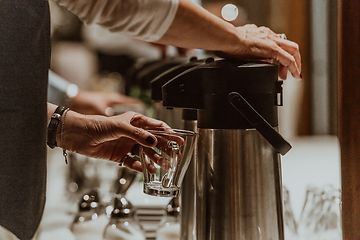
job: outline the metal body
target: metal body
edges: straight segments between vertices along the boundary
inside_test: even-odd
[[[197,113],[198,142],[196,151],[195,170],[196,191],[195,196],[195,240],[284,240],[282,205],[282,196],[280,158],[278,153],[285,154],[292,147],[275,130],[278,126],[278,106],[282,106],[282,82],[278,80],[278,66],[260,61],[253,61],[222,59],[215,60],[210,58],[197,65],[180,73],[161,87],[163,106],[175,108],[196,109]],[[182,208],[182,213],[188,212]]]
[[[180,197],[181,211],[180,240],[192,240],[196,239],[194,231],[195,227],[195,217],[194,212],[195,204],[194,200],[195,193],[195,189],[194,185],[195,181],[195,165],[197,153],[197,145],[195,145],[194,153],[183,180],[182,184]],[[197,120],[184,120],[184,129],[193,131],[197,132]]]
[[[156,118],[163,121],[173,128],[182,129],[182,109],[176,108],[167,108],[162,105],[162,102],[154,102],[153,104],[155,111]]]
[[[198,128],[198,134],[197,157],[195,170],[196,182],[195,208],[196,212],[196,240],[217,240],[221,239],[232,240],[284,240],[283,230],[281,186],[281,174],[280,157],[274,149],[256,130],[236,129],[204,129]]]

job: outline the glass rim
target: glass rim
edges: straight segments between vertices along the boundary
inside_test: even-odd
[[[195,132],[190,130],[178,129],[174,128],[160,127],[157,127],[153,128],[145,128],[143,129],[153,134],[169,135],[173,135],[190,136],[195,136],[198,134]],[[165,130],[169,130],[170,131],[165,131]],[[170,132],[173,131],[175,132]]]

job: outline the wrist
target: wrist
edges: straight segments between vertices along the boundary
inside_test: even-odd
[[[221,51],[225,53],[236,54],[242,47],[244,39],[244,33],[241,33],[242,30],[233,26],[233,25],[229,23],[230,26],[228,28],[227,37],[227,41],[222,45],[224,49],[221,49]]]
[[[57,136],[57,132],[64,113],[69,109],[67,108],[62,106],[58,106],[55,110],[53,114],[51,116],[47,131],[47,145],[51,148],[55,148],[57,145],[58,147]]]
[[[84,120],[86,116],[70,110],[68,112],[67,110],[65,121],[62,117],[57,128],[56,135],[56,141],[57,141],[59,145],[58,146],[70,151],[75,151],[72,146],[73,142],[77,140],[74,136],[82,133],[79,133],[79,129],[83,129],[80,125],[84,123]],[[61,147],[60,145],[61,142]]]

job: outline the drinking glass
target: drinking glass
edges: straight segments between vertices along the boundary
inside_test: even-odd
[[[319,223],[316,230],[320,240],[342,240],[341,212],[341,194],[340,190],[335,189],[331,189],[324,192],[323,197],[324,203],[323,210],[321,214],[321,218],[319,219]]]
[[[290,200],[290,195],[289,191],[287,187],[283,186],[283,204],[284,224],[284,230],[286,239],[297,239],[298,235],[298,224],[295,218],[292,208]]]
[[[147,148],[140,145],[139,152],[144,178],[143,192],[150,195],[164,197],[171,197],[178,196],[180,187],[184,176],[191,160],[196,138],[196,133],[186,130],[163,128],[158,128],[154,129],[145,129],[155,135],[158,141],[157,145],[152,148]]]
[[[324,188],[308,187],[306,197],[305,203],[303,208],[299,225],[299,234],[302,240],[342,240],[341,221],[341,207],[340,190],[336,189],[331,186],[328,186]]]

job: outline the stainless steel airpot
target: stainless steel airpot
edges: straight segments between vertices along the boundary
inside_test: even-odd
[[[278,106],[282,104],[282,82],[278,81],[278,65],[263,62],[207,59],[204,64],[199,64],[179,74],[162,86],[162,100],[164,106],[188,109],[197,109],[197,117],[198,139],[195,166],[195,234],[197,240],[217,240],[221,239],[234,240],[284,240],[283,226],[281,170],[279,153],[283,155],[292,147],[277,131],[278,127]]]

